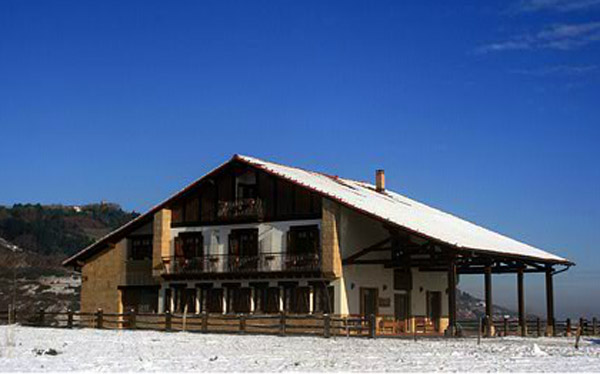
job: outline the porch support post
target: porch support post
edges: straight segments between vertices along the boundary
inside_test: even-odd
[[[517,276],[518,301],[518,319],[520,330],[521,336],[526,336],[527,332],[526,331],[525,310],[524,291],[524,272],[522,267],[518,269]]]
[[[280,286],[279,289],[279,310],[280,312],[284,312],[284,305],[285,292],[284,288]]]
[[[227,287],[223,287],[222,302],[222,314],[226,314],[228,311],[229,305],[228,307],[228,302],[229,288]]]
[[[493,333],[492,328],[493,323],[492,322],[493,311],[492,290],[492,270],[490,265],[485,267],[485,299],[486,309],[485,307],[486,315],[486,336],[491,337]]]
[[[554,308],[553,285],[553,268],[550,266],[546,268],[546,293],[547,311],[547,315],[546,336],[554,336]]]
[[[455,336],[456,332],[456,318],[457,314],[456,307],[456,265],[454,260],[455,259],[451,260],[448,272],[448,296],[449,324],[447,332],[448,336]]]
[[[175,294],[176,288],[172,287],[170,289],[170,296],[168,301],[169,303],[169,310],[172,314],[175,310]]]
[[[314,312],[314,305],[315,307],[314,298],[315,294],[314,292],[314,288],[315,287],[311,286],[309,288],[309,314],[313,314]]]
[[[200,314],[202,309],[202,292],[201,288],[198,287],[194,290],[196,291],[195,306],[195,314]]]

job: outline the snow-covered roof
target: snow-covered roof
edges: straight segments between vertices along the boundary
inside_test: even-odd
[[[237,155],[238,159],[327,196],[346,205],[427,237],[449,244],[457,248],[526,257],[547,261],[569,263],[567,259],[555,255],[487,229],[389,190],[377,192],[372,184],[336,177],[270,162],[247,156]]]
[[[232,161],[237,160],[307,188],[344,205],[422,236],[462,249],[502,255],[522,257],[548,262],[570,264],[569,260],[510,238],[457,217],[408,198],[392,191],[377,192],[372,184],[338,177],[294,167],[279,164],[244,155],[234,155],[232,159],[216,168],[135,219],[117,229],[64,261],[63,265],[74,265],[79,261],[94,254],[151,219],[153,214],[165,206]]]

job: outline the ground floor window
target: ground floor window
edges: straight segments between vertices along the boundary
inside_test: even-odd
[[[228,306],[229,312],[234,313],[250,313],[251,309],[251,288],[229,288]]]
[[[280,289],[277,287],[270,287],[265,290],[264,307],[263,311],[266,313],[278,313],[279,311]]]
[[[158,309],[158,287],[131,287],[122,289],[122,299],[123,309],[126,313],[132,309],[139,313],[156,313]]]
[[[314,304],[313,308],[315,313],[334,313],[334,286],[327,286],[324,284],[319,285],[314,285]]]
[[[224,290],[220,288],[212,288],[207,290],[207,311],[210,313],[223,313],[223,294]]]
[[[288,311],[292,313],[304,314],[308,314],[310,311],[310,287],[297,287],[292,290],[292,299]]]
[[[180,287],[174,289],[174,313],[196,313],[196,302],[197,294],[196,289],[193,289]]]
[[[323,313],[333,313],[334,291],[333,287],[321,282],[308,282],[311,284],[300,286],[296,283],[275,287],[269,287],[267,282],[259,282],[245,287],[241,283],[229,284],[223,284],[221,288],[204,287],[198,288],[188,288],[183,285],[173,285],[165,290],[165,311],[180,314],[197,314],[205,311],[209,313],[263,313],[272,314],[282,311],[294,314]],[[158,299],[156,290],[152,298],[155,304]]]

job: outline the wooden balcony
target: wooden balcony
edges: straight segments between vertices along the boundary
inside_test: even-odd
[[[253,219],[262,220],[264,217],[264,212],[262,199],[243,199],[232,201],[219,201],[217,215],[219,220],[224,221],[246,220]]]
[[[214,274],[245,274],[249,275],[261,273],[292,273],[315,272],[320,271],[321,267],[321,260],[319,254],[315,253],[307,254],[264,253],[254,256],[216,255],[210,255],[199,257],[190,258],[173,256],[163,258],[163,275],[191,275]]]

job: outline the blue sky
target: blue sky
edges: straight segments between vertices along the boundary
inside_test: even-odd
[[[599,312],[600,304],[598,244],[600,240],[600,110],[600,0],[536,0],[485,2],[359,1],[177,1],[4,1],[0,5],[0,205],[27,202],[78,204],[102,200],[116,201],[126,208],[143,211],[237,152],[363,180],[372,180],[375,168],[385,168],[389,188],[576,261],[577,267],[555,279],[558,315]],[[544,311],[542,279],[526,277],[530,312]],[[500,277],[494,286],[497,302],[514,305],[514,277]],[[466,277],[460,286],[478,294],[483,289],[482,277]]]

